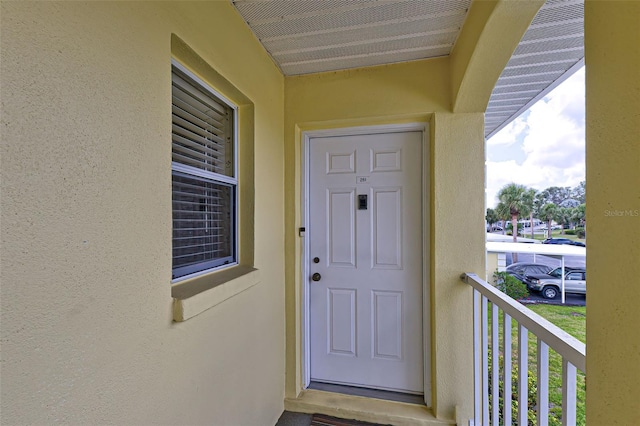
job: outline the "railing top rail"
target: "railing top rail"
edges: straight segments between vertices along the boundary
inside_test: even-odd
[[[516,301],[485,281],[479,278],[476,274],[468,273],[461,274],[461,280],[471,286],[526,328],[544,341],[554,350],[583,372],[586,372],[586,345],[560,328]]]

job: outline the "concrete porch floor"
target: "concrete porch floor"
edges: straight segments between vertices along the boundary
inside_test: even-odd
[[[454,425],[455,421],[446,421],[435,418],[428,406],[392,401],[308,389],[300,393],[298,397],[285,399],[285,412],[313,414],[314,413],[322,414],[339,418],[352,419],[360,421],[386,425],[421,426],[435,426]],[[283,420],[304,422],[306,418],[287,414]],[[308,426],[310,423],[289,423],[294,426],[303,425]]]

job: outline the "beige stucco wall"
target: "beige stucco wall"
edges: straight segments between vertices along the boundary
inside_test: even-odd
[[[432,343],[434,398],[434,407],[439,417],[456,419],[458,424],[464,424],[473,414],[472,396],[473,380],[472,358],[473,348],[472,322],[473,323],[471,290],[465,285],[460,285],[459,276],[464,272],[482,274],[485,269],[485,246],[484,215],[471,213],[484,210],[484,182],[482,178],[484,171],[484,143],[484,118],[482,113],[455,114],[441,113],[435,115],[433,159],[431,164],[433,179],[432,188],[431,257]],[[459,226],[466,221],[465,226]]]
[[[0,424],[174,424],[259,425],[274,424],[284,407],[284,314],[283,145],[284,79],[228,2],[144,3],[2,2],[1,23],[2,168],[1,301],[2,363]],[[172,32],[179,37],[255,104],[255,213],[255,265],[259,270],[260,283],[182,324],[171,322],[171,113],[170,70]]]
[[[586,114],[587,226],[588,245],[587,266],[589,293],[587,324],[587,420],[589,425],[636,425],[640,416],[638,397],[640,386],[640,334],[637,327],[640,302],[640,289],[637,278],[640,274],[640,120],[640,1],[616,2],[586,1],[585,8]]]
[[[471,397],[469,291],[457,278],[461,271],[481,273],[484,269],[482,117],[474,101],[458,107],[469,114],[450,114],[456,99],[466,100],[481,87],[483,97],[491,83],[480,79],[491,60],[463,49],[458,57],[284,79],[227,2],[2,3],[1,16],[1,253],[1,392],[0,423],[135,424],[273,424],[283,408],[284,392],[294,397],[300,389],[300,239],[300,130],[427,120],[431,126],[430,238],[433,408],[440,418],[469,419]],[[638,335],[634,327],[640,293],[628,279],[639,274],[638,176],[639,93],[637,71],[640,67],[638,2],[586,2],[587,100],[587,157],[590,300],[588,322],[588,416],[590,424],[632,424],[640,415],[635,397],[640,379]],[[170,67],[172,34],[176,34],[255,105],[255,265],[259,270],[260,284],[181,324],[171,322],[170,262]],[[477,22],[477,31],[500,30]],[[527,21],[530,10],[517,19]],[[285,307],[287,348],[285,357]]]
[[[301,375],[301,343],[303,328],[300,319],[302,285],[300,275],[301,240],[295,231],[302,223],[300,198],[302,131],[308,130],[422,121],[430,123],[430,164],[426,164],[431,185],[424,190],[430,194],[430,257],[424,260],[430,266],[429,288],[430,301],[432,377],[432,405],[437,416],[444,419],[470,418],[472,414],[471,289],[460,282],[459,276],[462,271],[481,273],[484,269],[483,195],[483,159],[482,114],[451,114],[446,112],[450,107],[449,60],[439,59],[345,71],[286,78],[285,90],[286,193],[287,267],[287,395],[294,398],[302,388]],[[477,234],[464,232],[459,226],[461,218],[469,225],[469,212],[477,211]]]

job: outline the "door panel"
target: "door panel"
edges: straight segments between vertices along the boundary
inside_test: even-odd
[[[343,189],[327,189],[328,222],[327,247],[328,251],[326,256],[329,261],[331,266],[338,267],[355,267],[355,249],[356,245],[355,238],[355,188],[347,188]]]
[[[573,272],[566,275],[565,282],[565,291],[567,292],[582,293],[586,293],[586,287],[585,274],[581,272]]]
[[[372,268],[381,268],[402,269],[402,189],[398,187],[396,188],[373,188],[372,204],[373,224],[372,229],[373,229],[371,246],[372,248]]]
[[[378,358],[402,360],[402,342],[401,338],[402,334],[402,293],[390,291],[374,291],[372,300],[373,304],[373,344],[372,357]]]
[[[309,146],[310,155],[309,186],[309,257],[320,257],[319,263],[309,263],[309,275],[320,273],[318,281],[309,280],[310,316],[310,362],[311,380],[418,393],[424,390],[423,373],[422,220],[422,132],[417,132],[310,138]]]
[[[328,322],[327,327],[330,331],[327,343],[328,353],[335,355],[343,355],[356,356],[356,351],[355,345],[356,339],[356,308],[355,304],[356,298],[356,293],[355,289],[330,289],[328,292],[327,314]]]

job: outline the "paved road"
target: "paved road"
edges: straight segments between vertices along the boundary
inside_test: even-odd
[[[532,303],[544,303],[548,304],[561,305],[561,297],[559,296],[555,299],[551,300],[543,298],[539,293],[532,291],[529,297],[520,301],[525,304]],[[582,306],[586,305],[586,295],[565,293],[565,305]],[[565,256],[565,266],[569,267],[582,268],[586,268],[586,260],[584,256]],[[543,255],[535,255],[535,263],[540,263],[553,268],[561,266],[561,260],[559,259]],[[534,254],[518,253],[518,262],[534,262]],[[511,253],[506,254],[507,265],[512,264]]]
[[[526,304],[543,304],[562,305],[560,296],[552,300],[543,298],[538,292],[533,292],[525,299],[520,301],[521,303]],[[566,293],[565,296],[565,305],[578,306],[586,306],[586,295]]]

